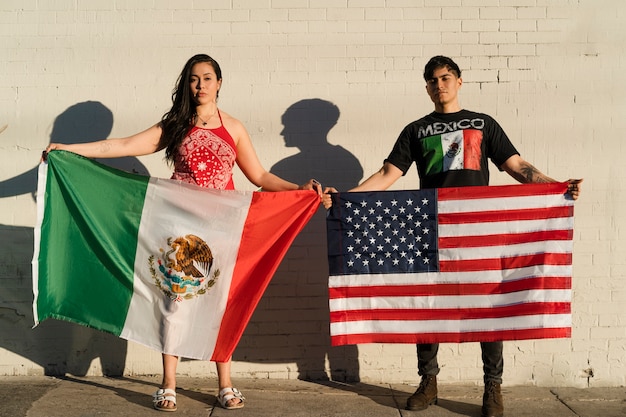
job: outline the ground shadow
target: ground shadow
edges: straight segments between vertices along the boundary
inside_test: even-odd
[[[234,355],[235,360],[266,363],[296,362],[298,370],[293,370],[298,379],[320,381],[331,379],[335,381],[359,381],[358,350],[356,346],[330,347],[329,327],[327,245],[326,240],[325,210],[321,207],[295,240],[269,285],[250,322]],[[339,119],[340,111],[333,103],[319,99],[306,99],[295,103],[288,108],[282,116],[283,129],[281,133],[286,147],[296,147],[300,152],[282,160],[270,168],[271,172],[291,181],[301,184],[313,177],[324,185],[332,185],[342,191],[358,185],[363,175],[363,169],[355,156],[339,145],[333,145],[328,142],[328,134]]]
[[[111,335],[67,322],[48,320],[33,329],[33,294],[31,264],[33,253],[33,228],[0,225],[0,284],[4,290],[0,294],[0,346],[42,366],[46,375],[62,375],[66,373],[77,375],[86,375],[94,359],[99,357],[104,375],[123,375],[128,342]],[[88,101],[71,106],[56,117],[50,136],[50,142],[61,143],[87,142],[108,137],[113,125],[113,116],[110,110],[100,102]],[[33,161],[33,168],[0,182],[0,198],[31,194],[34,200],[36,194],[38,161]],[[116,168],[145,175],[149,175],[146,168],[137,158],[120,158],[99,161]]]
[[[110,378],[118,381],[109,385],[91,380],[80,379],[67,375],[61,379],[78,384],[86,385],[111,391],[121,398],[130,403],[145,407],[150,410],[149,412],[155,411],[153,407],[152,397],[147,397],[145,393],[140,391],[125,388],[119,385],[119,381],[127,382],[139,385],[144,385],[155,391],[161,386],[156,382],[152,382],[134,378],[126,377],[118,377]],[[179,396],[183,396],[209,406],[213,404],[217,401],[217,396],[192,389],[187,389],[182,386],[177,386],[176,391]]]
[[[456,414],[464,416],[477,416],[475,417],[481,416],[482,406],[474,404],[463,402],[448,400],[439,398],[436,406],[440,407],[449,411]]]

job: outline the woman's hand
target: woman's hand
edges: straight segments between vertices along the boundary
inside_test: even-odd
[[[322,195],[322,187],[320,182],[314,179],[310,179],[308,182],[298,187],[299,190],[313,190],[317,192],[321,199]]]
[[[44,162],[47,161],[47,155],[50,151],[57,150],[62,150],[63,144],[54,143],[50,143],[42,153],[41,159],[40,162]]]

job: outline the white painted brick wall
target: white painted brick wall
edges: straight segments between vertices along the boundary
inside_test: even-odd
[[[438,0],[217,0],[206,1],[132,0],[3,0],[0,4],[0,286],[0,375],[34,375],[59,372],[96,375],[108,370],[137,374],[161,373],[160,354],[89,329],[50,320],[32,330],[30,262],[35,218],[34,173],[42,149],[56,134],[55,121],[74,106],[100,105],[113,115],[113,124],[102,135],[113,137],[130,135],[156,122],[169,107],[172,87],[186,58],[201,51],[217,58],[225,74],[219,106],[241,119],[249,130],[266,169],[300,150],[284,147],[281,116],[293,103],[316,97],[338,106],[341,116],[327,137],[329,143],[343,146],[359,160],[366,177],[379,168],[401,128],[432,109],[421,76],[427,58],[439,54],[451,55],[463,68],[462,106],[491,114],[501,123],[524,157],[554,178],[584,177],[583,195],[576,204],[572,339],[506,342],[505,346],[505,385],[618,386],[626,385],[626,264],[625,215],[626,166],[622,159],[626,129],[626,84],[622,80],[625,69],[626,4],[619,0],[457,0],[442,2]],[[281,378],[360,377],[364,382],[413,382],[417,381],[414,345],[329,346],[326,277],[324,213],[320,210],[294,243],[257,309],[234,356],[233,377]],[[482,382],[479,344],[446,344],[441,347],[442,382]],[[351,186],[342,165],[331,157],[312,153],[317,172],[289,172],[285,176],[297,182],[315,175],[334,185]],[[134,161],[133,167],[145,166],[153,176],[170,176],[160,154]],[[214,366],[208,362],[183,361],[178,370],[187,375],[214,375]],[[94,139],[86,121],[75,120],[78,127],[62,131],[74,139]],[[417,176],[413,170],[393,188],[417,188]],[[493,184],[512,183],[512,178],[493,170]],[[238,171],[235,182],[241,189],[254,189]]]

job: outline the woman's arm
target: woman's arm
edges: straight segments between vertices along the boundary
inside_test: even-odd
[[[224,123],[228,130],[232,135],[237,147],[237,164],[250,182],[266,191],[312,190],[316,190],[320,196],[322,192],[320,184],[311,178],[306,184],[300,185],[285,180],[265,170],[259,160],[249,135],[247,131],[241,122],[223,113]]]
[[[138,156],[150,154],[159,150],[159,145],[162,130],[159,123],[149,128],[144,131],[128,137],[122,138],[114,138],[91,142],[70,144],[54,143],[49,144],[46,149],[46,153],[54,150],[67,150],[89,158],[113,158],[129,156]]]

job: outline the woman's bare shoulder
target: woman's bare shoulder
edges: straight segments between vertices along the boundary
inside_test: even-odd
[[[228,113],[220,109],[220,113],[224,127],[227,129],[232,136],[239,136],[243,134],[247,134],[245,127],[241,121]]]

